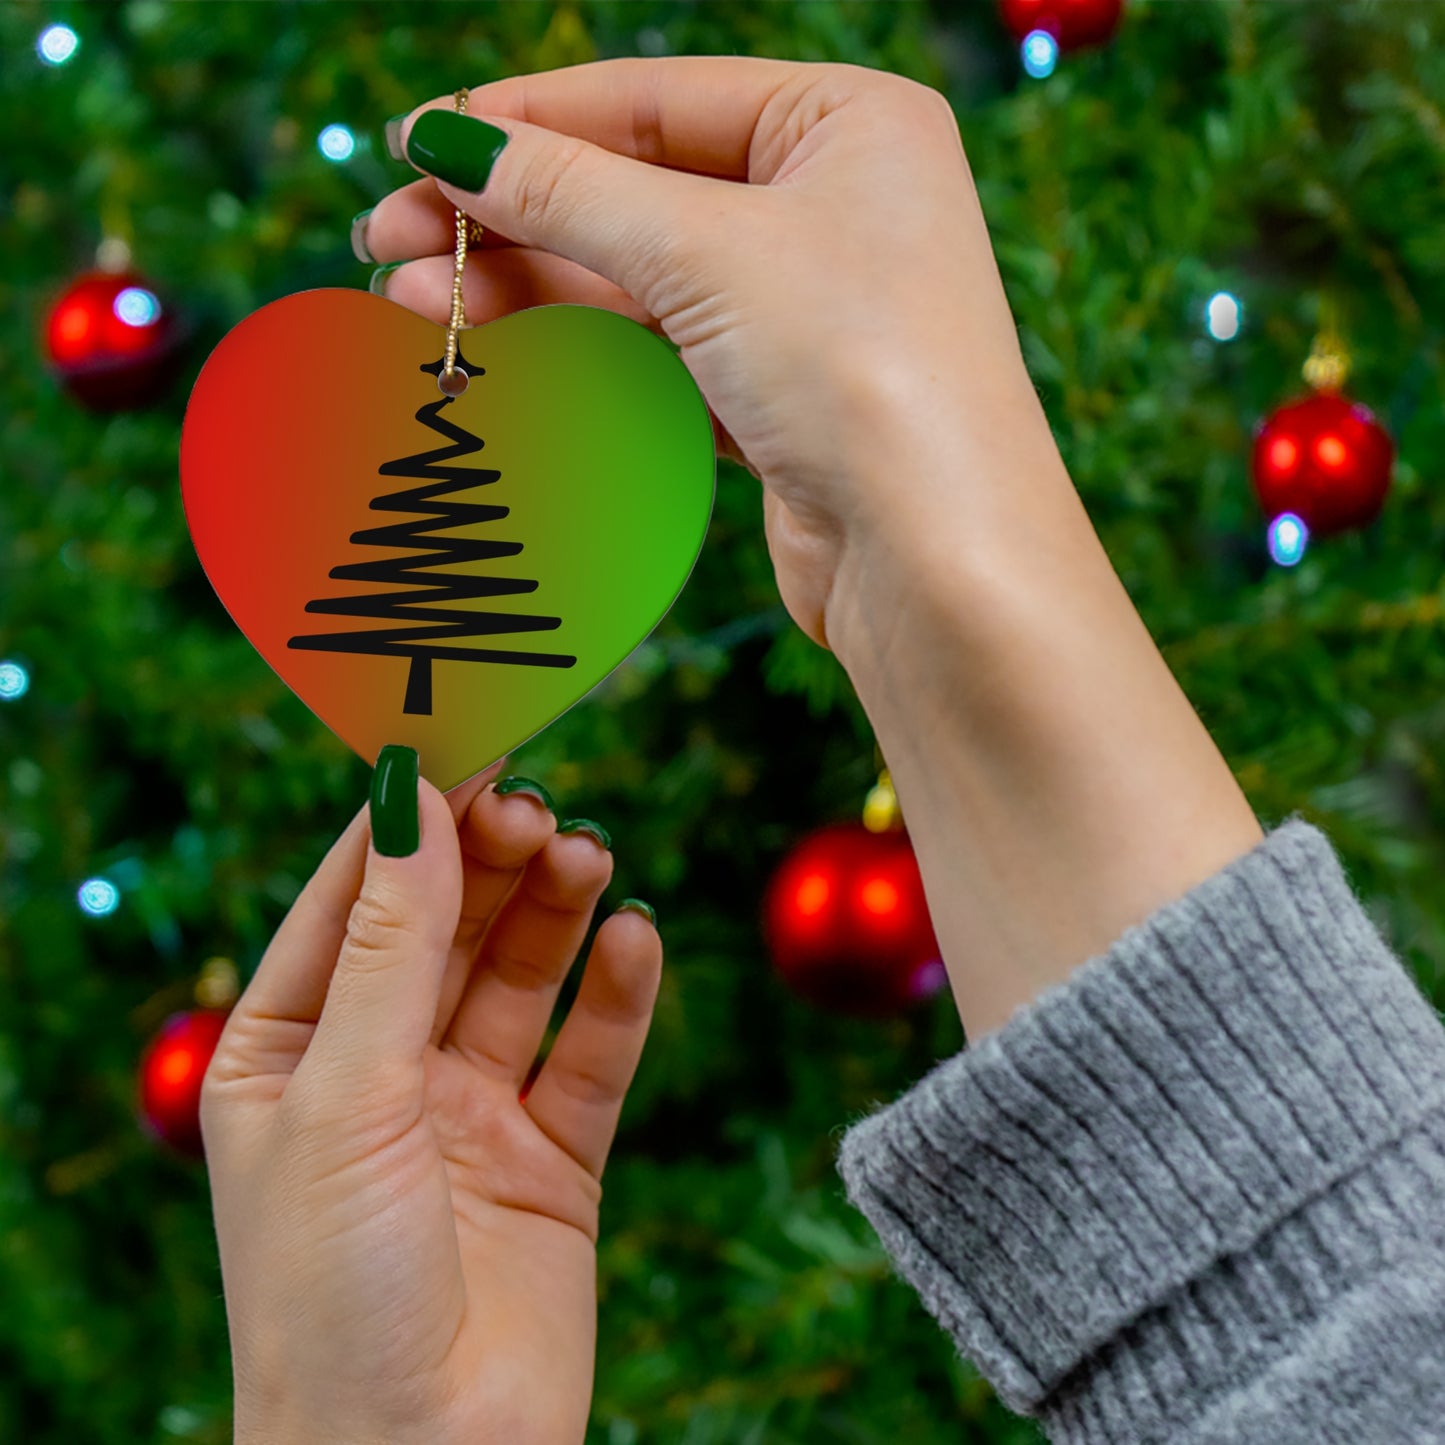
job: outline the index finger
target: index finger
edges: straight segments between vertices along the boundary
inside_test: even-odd
[[[725,179],[765,181],[771,178],[757,173],[758,157],[751,154],[769,104],[792,88],[811,84],[819,66],[768,58],[735,56],[620,57],[503,79],[471,89],[468,108],[473,113],[517,119],[584,140],[618,154],[671,168]],[[452,108],[453,100],[447,96],[417,109]],[[784,157],[771,158],[774,169]]]

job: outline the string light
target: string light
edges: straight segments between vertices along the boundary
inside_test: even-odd
[[[120,901],[120,893],[117,887],[107,879],[100,877],[95,877],[85,881],[78,890],[77,897],[81,909],[90,916],[99,917],[107,916],[115,911]]]
[[[1302,559],[1309,539],[1308,529],[1303,520],[1294,513],[1286,512],[1276,517],[1270,524],[1268,531],[1268,547],[1272,559],[1281,566],[1294,566]]]
[[[22,664],[9,660],[0,663],[0,701],[16,701],[28,691],[30,681],[29,674]]]
[[[941,959],[933,959],[923,964],[916,972],[910,981],[909,988],[910,997],[917,999],[927,998],[941,990],[947,982],[946,968]]]
[[[1243,307],[1236,297],[1222,290],[1211,297],[1205,309],[1205,323],[1208,333],[1214,340],[1222,342],[1232,340],[1238,335],[1243,323]]]
[[[150,325],[160,318],[161,305],[154,293],[142,287],[127,287],[116,296],[112,309],[116,317],[126,325],[134,327],[142,327]]]
[[[79,39],[75,31],[65,24],[55,24],[46,28],[40,35],[36,43],[37,53],[42,61],[51,66],[57,67],[63,65],[73,58],[79,47]]]
[[[325,127],[320,133],[317,141],[318,147],[324,157],[335,163],[345,162],[355,153],[356,145],[354,134],[346,125],[333,124]]]
[[[1021,56],[1024,69],[1029,76],[1038,79],[1047,78],[1055,71],[1059,54],[1059,45],[1054,36],[1046,30],[1038,29],[1029,33],[1021,44]]]

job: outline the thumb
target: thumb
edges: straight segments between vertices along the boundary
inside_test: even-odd
[[[719,205],[741,205],[745,187],[650,164],[513,117],[464,114],[439,106],[422,109],[401,129],[400,148],[406,161],[434,177],[451,204],[520,245],[535,247],[573,261],[623,288],[656,316],[660,312],[652,300],[666,284],[668,315],[687,303],[673,298],[678,266],[692,257],[704,239],[694,217],[716,215]]]
[[[316,1029],[298,1072],[315,1070],[333,1084],[341,1077],[354,1086],[398,1081],[418,1069],[435,1022],[447,958],[457,931],[462,899],[462,864],[455,821],[445,795],[418,775],[418,754],[408,747],[383,748],[373,778],[365,871],[360,893],[352,907]]]

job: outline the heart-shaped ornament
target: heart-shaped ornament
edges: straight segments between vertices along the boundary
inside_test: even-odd
[[[714,496],[715,454],[708,408],[684,364],[661,339],[628,318],[586,305],[548,305],[517,312],[463,332],[457,364],[470,378],[459,397],[440,392],[446,330],[382,298],[347,289],[321,289],[282,298],[251,314],[223,339],[200,372],[185,416],[180,455],[182,502],[199,559],[228,613],[275,671],[330,728],[369,763],[387,743],[416,747],[422,775],[443,791],[467,779],[556,719],[617,667],[661,621],[690,574],[706,534]]]

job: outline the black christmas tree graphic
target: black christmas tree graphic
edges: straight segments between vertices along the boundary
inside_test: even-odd
[[[372,510],[419,514],[417,520],[357,531],[350,536],[352,544],[413,549],[413,555],[337,566],[329,571],[330,578],[375,584],[414,584],[408,589],[308,601],[305,611],[419,625],[290,637],[289,648],[411,658],[402,712],[429,715],[432,710],[432,664],[437,660],[563,668],[574,666],[576,657],[553,653],[474,648],[447,644],[458,639],[555,630],[562,620],[557,617],[436,605],[535,592],[536,580],[466,575],[431,570],[456,564],[514,556],[524,550],[520,542],[429,535],[465,525],[498,521],[509,514],[509,507],[447,500],[447,495],[498,482],[501,471],[456,465],[460,460],[482,449],[483,441],[441,415],[454,398],[448,396],[420,407],[414,418],[452,444],[380,465],[378,475],[425,479],[423,485],[378,496],[369,504]],[[436,376],[443,365],[438,362],[420,369]],[[483,370],[465,366],[473,380]]]

